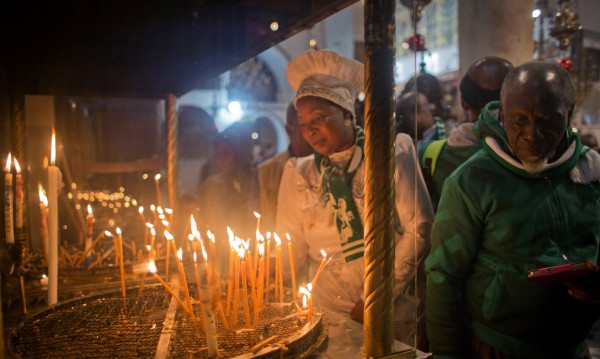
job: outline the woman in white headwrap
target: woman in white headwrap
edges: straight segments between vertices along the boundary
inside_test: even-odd
[[[323,271],[313,289],[313,297],[316,304],[329,311],[340,313],[361,322],[364,309],[364,235],[363,231],[364,183],[364,134],[362,128],[355,126],[354,103],[356,95],[363,89],[364,69],[361,63],[328,50],[311,50],[290,61],[287,70],[288,81],[297,92],[294,103],[298,111],[298,120],[304,137],[315,150],[312,156],[292,159],[286,164],[280,186],[277,217],[277,233],[290,233],[296,267],[300,271],[303,267],[308,270],[308,279],[312,280],[322,258],[321,249],[333,258]],[[415,277],[429,246],[433,212],[422,176],[416,162],[415,149],[409,136],[400,133],[396,140],[395,200],[398,222],[396,235],[395,282],[395,303],[396,337],[412,345],[416,326],[414,318],[422,316],[423,275]],[[419,341],[425,338],[421,330]]]

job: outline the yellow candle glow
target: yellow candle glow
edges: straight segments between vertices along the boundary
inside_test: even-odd
[[[244,313],[245,325],[246,329],[251,327],[250,317],[250,313],[248,300],[247,287],[247,280],[245,266],[246,266],[245,259],[245,250],[243,247],[240,251],[241,264],[240,265],[241,269],[242,283],[242,293]]]
[[[18,158],[14,158],[14,163],[16,172],[15,179],[15,207],[14,205],[15,213],[15,226],[17,230],[23,229],[23,206],[24,200],[23,185],[23,181],[21,172],[21,168],[17,159]]]
[[[191,300],[189,293],[189,289],[188,287],[184,269],[182,259],[182,249],[180,248],[177,252],[178,259],[179,259],[178,263],[178,267],[181,283],[183,289],[184,295],[186,299],[188,307],[190,311],[190,315],[193,321],[195,320],[192,309]]]
[[[162,205],[161,204],[161,200],[160,185],[159,183],[161,176],[160,174],[156,174],[154,178],[155,180],[156,189],[157,201],[158,206]]]
[[[87,224],[86,228],[85,251],[87,254],[85,259],[86,263],[86,266],[91,264],[91,251],[93,239],[93,224],[95,220],[93,214],[91,204],[87,204],[87,213],[86,220]],[[116,253],[117,257],[119,252],[115,250],[115,255]]]
[[[167,241],[166,251],[165,270],[165,278],[168,283],[169,279],[169,270],[170,264],[169,266],[170,255],[170,251],[171,245],[170,247],[169,243],[174,243],[174,237],[170,234],[168,230],[164,230],[164,235]]]
[[[117,227],[116,230],[117,235],[119,244],[118,245],[119,254],[120,276],[121,287],[122,297],[126,299],[126,291],[125,286],[124,271],[123,250],[123,244],[122,233],[119,227]]]
[[[315,286],[319,278],[322,271],[325,266],[327,260],[327,256],[326,252],[322,249],[321,248],[321,253],[323,257],[323,258],[317,271],[312,281],[311,282],[312,286]]]
[[[275,232],[274,234],[274,238],[276,242],[276,285],[278,289],[277,292],[279,295],[279,301],[283,303],[284,301],[283,277],[282,261],[281,252],[281,240]]]
[[[49,281],[48,290],[48,305],[54,305],[57,301],[58,277],[58,200],[59,184],[61,181],[61,176],[59,168],[55,166],[56,152],[56,135],[53,127],[52,132],[51,160],[48,169],[48,190],[47,194],[48,198],[48,223],[49,245],[48,250],[49,254],[48,259],[48,277]]]
[[[269,302],[270,282],[270,254],[271,242],[270,237],[271,239],[271,233],[267,231],[266,238],[267,236],[266,247],[266,267],[265,274],[266,278],[265,291],[265,301]]]
[[[187,306],[179,297],[168,285],[167,283],[163,281],[161,277],[156,273],[157,269],[154,261],[153,260],[149,262],[148,267],[149,270],[154,276],[163,286],[171,296],[173,296],[184,310],[192,317],[192,313],[191,312]]]
[[[39,206],[40,208],[40,235],[43,247],[43,251],[46,262],[48,261],[48,223],[47,219],[48,213],[48,201],[41,184],[38,184],[38,191],[40,202]]]
[[[313,315],[313,311],[312,294],[311,296],[312,288],[312,284],[308,283],[306,287],[301,287],[300,289],[300,293],[304,295],[303,302],[303,307],[308,309],[307,311],[308,317],[308,321],[312,321]]]
[[[5,191],[4,198],[5,226],[6,244],[14,244],[13,211],[13,176],[11,172],[11,155],[9,152],[7,159],[5,170]]]
[[[288,240],[288,249],[290,265],[290,269],[292,285],[293,300],[295,301],[297,300],[296,279],[295,273],[294,258],[291,240],[289,233],[286,233],[286,237]]]

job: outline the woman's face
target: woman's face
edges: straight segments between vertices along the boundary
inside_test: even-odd
[[[328,156],[334,153],[350,148],[354,142],[354,130],[351,119],[351,115],[340,107],[326,100],[316,97],[303,97],[297,101],[298,119],[299,125],[304,139],[321,155]]]

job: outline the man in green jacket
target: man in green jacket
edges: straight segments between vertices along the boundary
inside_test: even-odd
[[[471,157],[446,180],[436,216],[431,251],[426,263],[427,277],[426,315],[428,339],[435,358],[578,358],[586,346],[586,338],[593,324],[600,316],[600,277],[595,273],[585,278],[554,284],[542,284],[528,280],[528,272],[532,269],[579,262],[598,264],[600,249],[600,155],[582,146],[579,136],[570,129],[570,120],[574,105],[574,90],[569,73],[558,65],[537,62],[525,64],[514,69],[507,75],[501,91],[501,102],[492,102],[485,107],[473,130],[482,141],[483,149]],[[499,120],[492,114],[499,108]]]

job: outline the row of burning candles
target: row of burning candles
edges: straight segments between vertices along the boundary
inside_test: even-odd
[[[191,232],[188,236],[193,248],[194,270],[202,319],[210,358],[216,353],[217,347],[215,335],[215,315],[219,316],[223,326],[227,328],[237,328],[240,303],[243,309],[245,328],[257,328],[259,321],[259,314],[269,296],[271,271],[271,234],[267,233],[266,239],[259,231],[260,215],[255,213],[258,219],[257,224],[255,250],[253,254],[250,248],[250,243],[235,236],[232,230],[228,227],[230,249],[228,281],[225,310],[221,302],[220,281],[216,268],[216,253],[215,238],[211,231],[207,231],[210,260],[205,247],[204,241],[197,228],[193,215],[189,218]],[[156,233],[152,225],[148,225],[152,239],[151,243],[148,247],[148,269],[190,317],[192,322],[196,321],[192,307],[192,300],[189,292],[185,270],[183,264],[183,248],[176,249],[174,238],[166,229],[164,233],[167,243],[167,248],[165,281],[157,272],[157,268],[153,257],[153,249]],[[321,272],[331,258],[322,250],[323,259],[312,281],[298,291],[303,295],[302,308],[298,307],[301,314],[306,315],[309,322],[313,319],[312,290]],[[284,303],[283,268],[281,249],[282,242],[276,233],[272,235],[275,243],[275,268],[274,299]],[[182,298],[168,285],[169,251],[171,247],[177,252],[179,276],[184,297]],[[287,234],[293,297],[295,304],[297,299],[293,254],[290,236]],[[198,250],[202,253],[203,262],[198,266],[197,255]],[[139,291],[143,291],[145,278],[143,276]],[[252,312],[249,308],[252,301]]]

